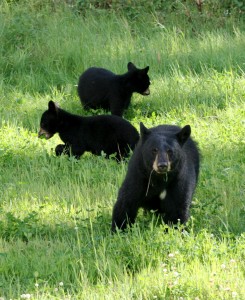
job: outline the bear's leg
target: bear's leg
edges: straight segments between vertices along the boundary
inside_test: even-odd
[[[120,117],[122,117],[123,113],[123,107],[117,99],[113,99],[113,102],[110,103],[110,110],[112,115],[116,115]]]
[[[71,155],[75,156],[75,158],[79,159],[82,154],[83,156],[83,154],[85,151],[85,149],[79,145],[80,146],[75,145],[71,145]]]
[[[162,214],[163,220],[166,224],[170,224],[171,225],[176,224],[179,222],[182,224],[186,223],[189,217],[189,209],[191,201],[192,195],[192,191],[188,191],[188,189],[184,189],[180,188],[176,185],[170,189],[168,189],[166,193],[166,197],[162,200],[161,201],[161,206],[160,213]]]
[[[135,221],[139,207],[135,205],[133,200],[131,198],[130,201],[125,200],[125,198],[119,197],[113,208],[112,221],[112,226],[111,228],[112,232],[116,232],[116,228],[123,230],[124,230],[126,229],[128,225],[132,225]]]
[[[115,232],[117,227],[122,230],[126,229],[128,225],[134,224],[139,208],[142,207],[142,202],[145,196],[145,191],[144,187],[145,185],[141,178],[137,175],[136,168],[132,168],[128,172],[124,181],[119,191],[117,200],[115,204],[113,209],[112,220],[112,224],[111,228],[112,232]]]
[[[61,156],[59,155],[65,154],[69,155],[69,146],[64,144],[60,144],[56,146],[55,150],[56,156]]]
[[[117,146],[117,151],[116,158],[118,162],[125,160],[123,159],[129,156],[130,150],[128,146],[129,145],[127,145],[123,142],[118,141]]]

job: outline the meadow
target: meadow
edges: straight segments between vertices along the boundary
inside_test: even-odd
[[[108,300],[189,299],[245,299],[245,58],[245,28],[243,19],[225,10],[213,15],[209,12],[198,13],[195,6],[188,9],[181,4],[172,14],[139,12],[134,11],[124,14],[106,9],[87,9],[85,13],[58,1],[4,1],[0,3],[0,222],[0,299],[104,299]],[[191,216],[184,231],[180,224],[177,229],[168,228],[153,213],[146,216],[140,211],[135,225],[125,233],[110,234],[112,208],[127,170],[127,161],[120,163],[86,153],[78,161],[73,157],[55,157],[54,148],[60,141],[58,134],[49,140],[38,139],[40,117],[47,108],[48,100],[54,100],[64,109],[80,115],[93,115],[107,113],[101,110],[84,111],[79,100],[76,87],[80,74],[89,66],[101,66],[120,74],[125,74],[129,60],[142,68],[150,65],[151,93],[147,98],[135,93],[125,117],[138,129],[141,121],[148,127],[162,124],[191,125],[193,138],[197,141],[202,155],[200,176],[191,209]]]

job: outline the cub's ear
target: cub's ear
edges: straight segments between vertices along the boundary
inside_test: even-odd
[[[59,108],[57,104],[53,101],[51,101],[53,100],[49,101],[48,106],[49,111],[57,113],[58,112],[58,108]]]
[[[143,138],[149,135],[150,134],[150,130],[146,128],[142,122],[140,122],[140,134],[141,138]]]
[[[132,71],[137,69],[135,65],[131,62],[129,62],[127,66],[128,70],[128,71]]]
[[[190,125],[187,125],[185,126],[176,134],[178,142],[181,144],[179,145],[183,145],[187,140],[190,136],[191,132],[191,128]]]
[[[146,74],[147,74],[149,70],[149,66],[147,66],[147,67],[143,69]]]

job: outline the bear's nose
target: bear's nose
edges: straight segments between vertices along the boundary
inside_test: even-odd
[[[168,169],[168,163],[166,162],[160,162],[159,164],[158,162],[157,168],[158,166],[158,171],[161,172],[166,172]]]

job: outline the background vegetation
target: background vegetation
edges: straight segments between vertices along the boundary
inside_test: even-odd
[[[25,1],[3,0],[0,5],[0,236],[0,299],[207,299],[245,299],[245,182],[245,137],[245,56],[244,7],[243,1],[68,1],[48,0]],[[165,226],[154,215],[144,216],[141,211],[132,230],[124,234],[110,235],[111,211],[127,168],[127,162],[120,164],[87,154],[78,161],[73,158],[55,157],[53,149],[59,141],[58,135],[47,141],[36,138],[41,115],[50,99],[55,100],[66,110],[80,115],[105,113],[101,110],[84,112],[77,96],[76,85],[80,74],[87,68],[94,65],[105,67],[117,73],[124,73],[130,60],[140,67],[150,66],[151,95],[147,97],[135,94],[125,117],[138,128],[141,120],[149,127],[161,124],[191,125],[193,137],[198,141],[202,154],[202,161],[200,179],[193,201],[190,220],[186,231],[169,229],[169,234],[164,233]]]

